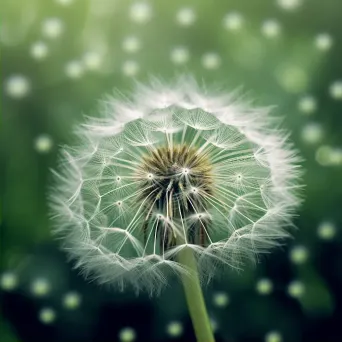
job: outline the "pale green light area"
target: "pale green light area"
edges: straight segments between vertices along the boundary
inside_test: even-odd
[[[336,226],[331,222],[325,221],[327,222],[322,222],[318,227],[317,232],[318,236],[323,240],[331,240],[335,237],[336,233]]]
[[[290,259],[292,263],[297,264],[302,264],[306,262],[308,258],[308,253],[309,255],[307,248],[304,246],[296,246],[292,248],[290,252]]]
[[[277,331],[270,331],[270,332],[266,334],[265,338],[265,342],[282,342],[283,340],[281,334]]]
[[[304,293],[305,292],[305,288],[304,284],[300,281],[298,280],[294,280],[296,281],[292,281],[288,286],[288,294],[292,297],[296,298],[300,298]]]
[[[175,321],[173,321],[169,323],[166,328],[167,334],[172,337],[178,337],[182,335],[183,333],[183,326],[181,322]]]
[[[131,342],[135,341],[136,337],[136,333],[135,333],[134,329],[130,328],[131,327],[127,327],[123,329],[119,332],[119,338],[120,342]]]
[[[213,295],[213,302],[215,306],[220,307],[225,307],[229,304],[230,300],[229,296],[224,292],[218,292]]]
[[[38,278],[34,280],[33,280],[30,286],[31,293],[36,296],[39,297],[46,296],[50,291],[50,284],[47,279],[43,278]]]
[[[271,280],[266,278],[264,278],[257,281],[256,288],[257,292],[263,295],[265,295],[270,294],[273,290],[273,284]]]
[[[81,295],[76,292],[70,292],[66,294],[65,295],[63,298],[63,306],[67,309],[73,310],[79,307],[81,302]]]
[[[14,290],[17,286],[18,282],[17,275],[14,273],[10,271],[6,272],[1,275],[0,282],[1,289],[5,290],[6,291],[10,291]]]
[[[39,319],[42,323],[46,324],[50,324],[54,322],[56,317],[56,315],[55,310],[54,310],[51,308],[43,308],[39,313]]]

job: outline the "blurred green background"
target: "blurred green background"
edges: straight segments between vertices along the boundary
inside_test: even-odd
[[[139,0],[1,0],[2,100],[2,179],[0,296],[2,308],[0,338],[3,342],[26,341],[190,341],[194,339],[181,288],[171,279],[169,288],[158,298],[137,297],[129,291],[120,293],[88,283],[73,270],[65,255],[58,251],[58,242],[52,240],[47,212],[46,195],[51,167],[55,167],[59,144],[72,143],[72,131],[84,114],[97,116],[98,101],[104,94],[116,91],[130,93],[136,81],[147,82],[152,75],[167,81],[180,74],[191,74],[210,89],[219,86],[228,92],[239,89],[259,105],[274,105],[274,112],[284,117],[284,124],[292,133],[291,137],[304,159],[305,202],[294,221],[298,229],[286,247],[262,258],[256,267],[246,267],[245,272],[222,274],[204,291],[218,341],[256,341],[279,342],[315,341],[321,342],[342,340],[342,236],[342,0],[336,0]]]

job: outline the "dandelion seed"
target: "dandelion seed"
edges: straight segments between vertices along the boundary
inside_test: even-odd
[[[221,62],[221,58],[220,57],[217,53],[211,52],[212,53],[207,53],[203,55],[202,60],[202,64],[204,68],[209,69],[216,69],[220,66]]]
[[[167,284],[170,276],[177,275],[187,278],[190,271],[184,260],[190,256],[203,281],[208,281],[215,273],[216,266],[220,264],[240,268],[244,261],[275,246],[288,236],[287,227],[291,226],[291,216],[300,202],[297,189],[301,172],[298,166],[299,159],[286,139],[286,133],[275,128],[268,109],[253,108],[243,104],[232,94],[210,94],[200,88],[192,78],[179,78],[172,88],[155,79],[148,85],[139,85],[130,102],[108,97],[102,104],[102,118],[88,118],[79,130],[80,145],[63,149],[61,167],[51,190],[50,203],[56,232],[62,239],[65,248],[85,275],[94,278],[99,282],[122,286],[130,283],[138,290],[158,291]]]
[[[54,309],[50,308],[44,308],[40,310],[39,315],[39,319],[42,323],[46,324],[50,324],[54,322],[56,318],[56,314]]]
[[[278,331],[271,331],[267,333],[265,337],[265,342],[281,342],[283,341],[282,336]]]
[[[226,29],[232,31],[237,31],[241,29],[243,25],[243,18],[241,14],[237,12],[233,12],[229,13],[224,17],[223,24]]]
[[[71,5],[75,0],[55,0],[57,3],[62,5],[65,6]]]
[[[277,4],[283,9],[287,11],[293,11],[299,8],[303,4],[303,0],[277,0]]]
[[[317,149],[315,154],[315,158],[318,163],[323,166],[335,166],[342,165],[342,149],[326,145],[322,145]]]
[[[317,102],[315,98],[312,96],[308,95],[301,98],[298,104],[298,108],[302,113],[307,114],[311,114],[317,110]]]
[[[214,332],[216,332],[218,330],[219,326],[217,322],[214,318],[211,318],[210,320],[210,324],[213,331]]]
[[[50,152],[52,147],[53,147],[53,141],[51,137],[47,134],[41,134],[36,138],[34,142],[34,146],[37,152],[44,154]]]
[[[276,69],[275,75],[278,82],[281,87],[286,91],[293,93],[298,93],[305,90],[308,85],[308,75],[302,67],[295,65],[282,65]]]
[[[65,67],[65,72],[68,77],[73,79],[77,79],[81,77],[82,76],[84,72],[84,68],[81,61],[74,60],[67,63]]]
[[[326,33],[322,33],[318,35],[317,35],[315,39],[315,46],[321,51],[325,51],[330,50],[333,44],[333,41],[332,36]]]
[[[45,37],[52,39],[58,38],[62,33],[64,29],[64,24],[61,19],[57,18],[49,18],[45,20],[42,25],[42,31]]]
[[[288,286],[288,293],[291,297],[298,298],[299,298],[304,294],[305,290],[304,284],[300,281],[296,280],[294,281],[292,281]]]
[[[216,292],[213,297],[213,301],[215,305],[215,306],[220,307],[225,307],[229,304],[230,300],[229,296],[224,292]]]
[[[85,68],[92,71],[97,70],[101,67],[102,63],[102,55],[96,52],[92,51],[87,51],[83,56],[82,61]],[[83,67],[79,68],[82,69],[82,68]]]
[[[136,61],[130,60],[129,60],[125,62],[124,63],[122,66],[122,71],[124,75],[129,76],[135,76],[139,71],[139,65]]]
[[[330,94],[333,99],[340,100],[342,99],[342,81],[334,81],[336,82],[332,83],[329,89]]]
[[[128,327],[127,327],[123,329],[119,332],[119,338],[120,342],[131,342],[135,341],[136,337],[136,333],[135,332],[132,328]]]
[[[43,278],[36,278],[31,284],[31,293],[36,296],[38,297],[42,297],[47,295],[50,291],[50,284],[47,279]]]
[[[281,31],[281,27],[278,21],[271,19],[264,21],[263,25],[262,23],[261,31],[265,37],[269,38],[273,38],[278,36],[279,35]]]
[[[271,280],[266,278],[264,278],[257,281],[256,288],[257,292],[261,294],[262,295],[267,295],[271,293],[273,289],[273,284]]]
[[[14,290],[17,286],[18,282],[17,275],[14,273],[10,271],[8,271],[1,274],[0,281],[0,286],[2,290],[6,291],[10,291]]]
[[[190,57],[189,50],[185,47],[176,47],[171,50],[170,57],[171,61],[175,64],[184,64],[188,61]]]
[[[129,53],[134,53],[138,51],[141,47],[141,43],[139,39],[137,37],[133,36],[130,36],[125,38],[122,44],[123,50]]]
[[[31,86],[30,82],[27,77],[26,77],[22,75],[11,75],[5,82],[5,88],[6,94],[10,97],[14,99],[21,99],[28,95],[29,91],[30,93]]]
[[[66,294],[65,294],[63,298],[63,305],[66,309],[73,310],[79,307],[81,302],[81,296],[76,292],[70,292]]]
[[[306,247],[302,246],[296,246],[290,250],[290,260],[295,264],[302,264],[306,262],[308,258],[308,251]]]
[[[331,240],[335,237],[336,233],[336,227],[333,223],[328,221],[324,221],[318,226],[317,233],[320,239],[321,238],[323,240]]]
[[[41,41],[35,43],[31,46],[30,53],[33,58],[37,60],[41,60],[45,59],[48,54],[48,49],[47,45],[43,42],[39,42]]]
[[[166,330],[167,334],[171,337],[176,338],[182,335],[183,333],[183,326],[181,322],[176,321],[172,321],[167,325]]]
[[[315,144],[321,141],[321,140],[323,136],[323,129],[321,125],[322,124],[314,123],[309,123],[304,126],[301,134],[302,140],[309,144]]]
[[[144,2],[137,2],[133,4],[132,5],[130,9],[130,16],[131,20],[139,24],[143,24],[147,22],[151,19],[152,14],[152,10],[151,6],[148,3]]]
[[[191,8],[182,8],[177,14],[176,18],[178,23],[183,26],[188,26],[192,25],[195,21],[196,20],[196,16],[194,10]]]

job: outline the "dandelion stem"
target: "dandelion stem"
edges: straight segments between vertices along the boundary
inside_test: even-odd
[[[182,281],[187,303],[188,308],[197,340],[197,342],[215,342],[214,337],[205,304],[202,291],[199,280],[196,260],[191,248],[185,247],[180,252],[178,255],[178,261],[187,268],[189,274],[182,275]]]

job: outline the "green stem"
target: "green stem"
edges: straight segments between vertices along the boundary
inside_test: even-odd
[[[209,318],[207,312],[198,276],[197,263],[192,250],[188,247],[184,247],[178,254],[178,262],[187,268],[189,274],[182,274],[182,281],[187,303],[195,334],[198,342],[215,342]]]

